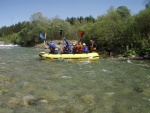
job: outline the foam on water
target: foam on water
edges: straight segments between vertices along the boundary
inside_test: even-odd
[[[106,73],[111,73],[111,71],[104,69],[101,70]]]
[[[19,45],[9,44],[0,44],[0,47],[15,47]]]
[[[10,44],[0,44],[0,49],[12,49],[12,47],[18,47],[18,45]]]
[[[128,64],[129,63],[132,63],[130,59],[127,59]]]

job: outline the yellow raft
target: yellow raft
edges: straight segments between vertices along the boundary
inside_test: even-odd
[[[40,52],[39,57],[41,58],[39,59],[46,60],[64,60],[62,59],[67,60],[72,60],[83,61],[87,61],[85,60],[89,61],[87,60],[91,61],[94,61],[99,60],[99,54],[95,52],[96,53],[89,53],[75,54],[51,54],[44,52]]]

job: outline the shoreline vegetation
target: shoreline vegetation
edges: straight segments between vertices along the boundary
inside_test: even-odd
[[[47,18],[42,15],[42,13],[38,12],[31,15],[30,21],[20,22],[14,25],[7,27],[5,26],[0,28],[0,41],[4,41],[6,43],[11,43],[15,45],[18,45],[22,47],[34,47],[44,42],[40,37],[40,34],[45,34],[46,41],[52,41],[61,40],[65,37],[69,41],[77,40],[79,42],[84,43],[88,46],[91,40],[95,41],[97,46],[97,50],[99,54],[101,54],[117,57],[115,56],[139,59],[143,58],[144,59],[150,59],[150,2],[145,5],[145,9],[141,10],[136,14],[132,15],[130,10],[125,6],[120,6],[116,8],[112,6],[108,9],[106,14],[100,15],[96,19],[91,16],[85,17],[79,16],[81,17],[74,17],[68,18],[68,17],[64,20],[57,16],[53,18]]]

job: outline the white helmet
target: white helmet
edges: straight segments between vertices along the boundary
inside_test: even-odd
[[[83,45],[86,45],[84,42]]]

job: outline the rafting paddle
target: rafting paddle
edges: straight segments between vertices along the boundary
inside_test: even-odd
[[[45,38],[41,32],[40,34],[40,38],[43,40],[45,40]]]
[[[40,37],[43,41],[44,39],[44,44],[46,47],[46,41],[45,43],[46,37],[46,32],[45,34],[45,38],[42,33],[40,33]]]
[[[80,38],[82,38],[84,36],[85,32],[83,30],[80,34]]]
[[[81,31],[79,35],[80,40],[80,42],[85,33],[84,31]]]

